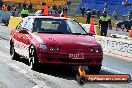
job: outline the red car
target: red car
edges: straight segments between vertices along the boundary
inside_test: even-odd
[[[31,69],[38,69],[40,63],[47,64],[66,65],[72,65],[79,66],[81,65],[88,66],[89,70],[92,72],[99,72],[101,68],[102,65],[103,55],[102,49],[100,44],[96,42],[96,41],[93,36],[89,36],[83,27],[77,22],[69,18],[58,17],[46,16],[29,16],[24,19],[22,23],[19,24],[16,28],[16,29],[11,31],[10,44],[10,50],[11,58],[14,59],[18,59],[20,55],[28,59],[29,60],[29,64],[31,67]]]

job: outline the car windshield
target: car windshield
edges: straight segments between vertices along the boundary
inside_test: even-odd
[[[34,21],[33,28],[33,32],[44,33],[59,34],[74,34],[83,35],[87,34],[85,30],[80,24],[75,21],[68,19],[69,20],[59,19],[49,19],[43,18],[45,19],[40,18],[36,18]]]

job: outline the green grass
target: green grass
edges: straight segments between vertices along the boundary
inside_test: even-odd
[[[86,17],[78,17],[70,16],[70,18],[71,18],[77,21],[77,22],[85,24],[86,22]],[[112,20],[112,26],[115,27],[116,25],[117,20],[116,22],[116,20]],[[99,19],[95,18],[94,19],[95,22],[98,26],[99,22]]]

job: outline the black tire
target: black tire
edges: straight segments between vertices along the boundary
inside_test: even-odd
[[[40,63],[38,61],[36,57],[35,48],[36,47],[32,46],[29,48],[29,65],[31,69],[31,70],[35,70],[35,71],[39,70]]]
[[[10,44],[10,51],[11,59],[13,60],[17,60],[21,57],[15,52],[14,45],[13,44]]]
[[[101,69],[101,66],[88,66],[89,72],[93,74],[99,74]]]

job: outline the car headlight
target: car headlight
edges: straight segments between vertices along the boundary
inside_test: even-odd
[[[101,51],[101,47],[94,47],[89,50],[92,52],[96,52],[97,53]]]
[[[50,47],[50,51],[54,51],[55,48],[54,47]]]
[[[40,48],[43,49],[47,49],[47,46],[44,44],[40,44]]]
[[[50,51],[58,51],[61,50],[57,47],[50,47]]]
[[[96,47],[95,50],[96,53],[100,52],[102,49],[102,47]]]

